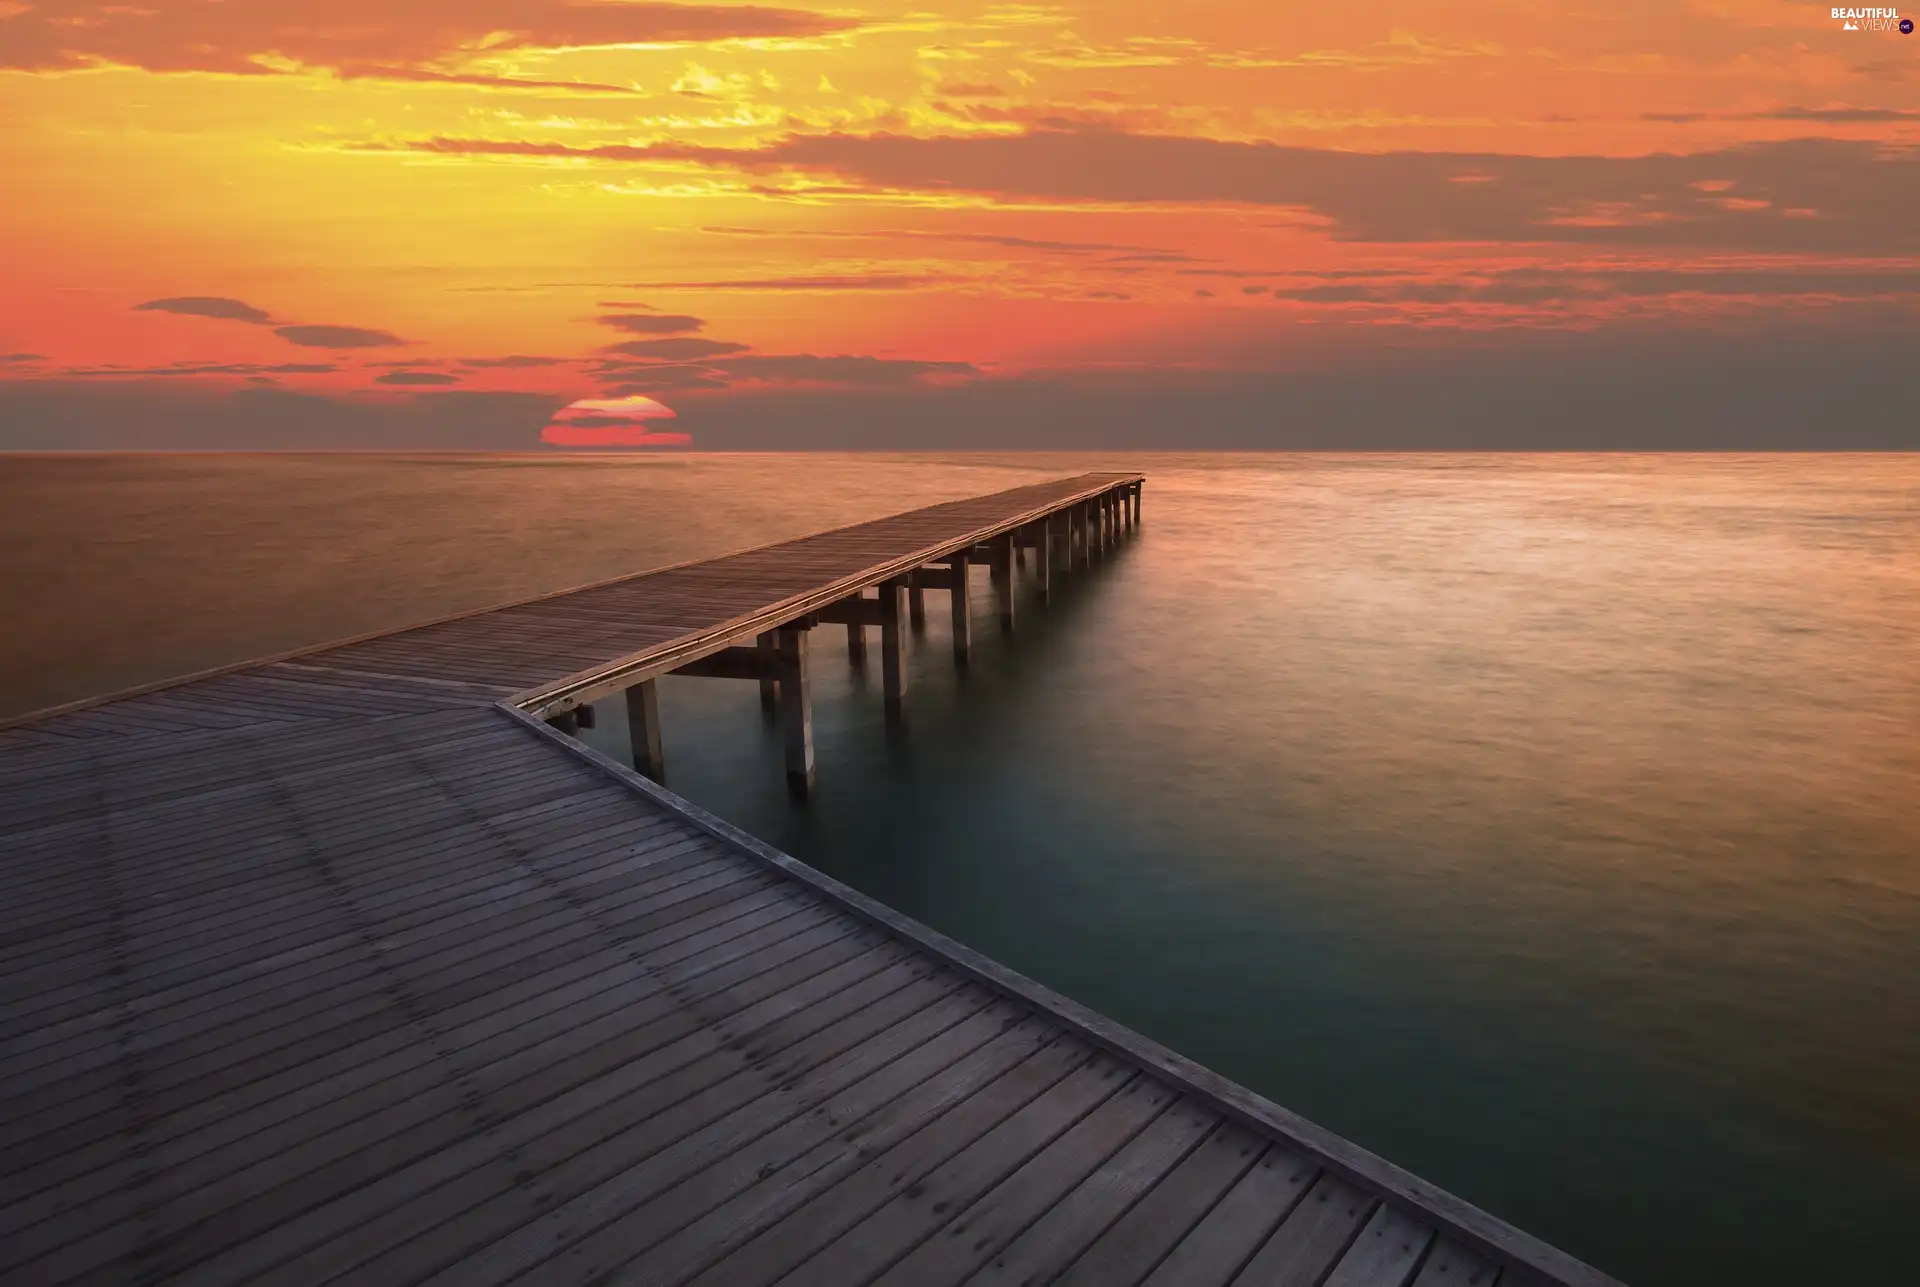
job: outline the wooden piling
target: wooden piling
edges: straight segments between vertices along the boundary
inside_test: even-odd
[[[756,644],[760,662],[759,696],[763,712],[770,714],[776,710],[777,696],[777,680],[771,677],[777,673],[775,634],[771,632],[762,632],[757,637]]]
[[[787,781],[790,794],[797,800],[807,800],[815,786],[815,763],[812,735],[808,649],[809,631],[803,628],[784,627],[778,631],[777,649],[782,733]]]
[[[957,667],[965,669],[970,658],[971,639],[969,587],[970,560],[965,553],[953,555],[948,563],[953,577],[950,590],[953,649]]]
[[[883,692],[888,717],[897,718],[902,714],[907,681],[905,658],[905,609],[906,586],[902,580],[889,580],[879,585],[882,624]]]
[[[1013,533],[1009,533],[995,539],[992,546],[991,577],[1002,632],[1012,633],[1015,625],[1015,605],[1013,553],[1016,539]]]
[[[664,759],[657,696],[657,681],[650,679],[626,688],[624,695],[630,730],[630,741],[634,766],[639,773],[664,785]]]
[[[867,655],[865,624],[858,621],[851,621],[846,624],[849,662],[856,668],[864,668]]]
[[[547,723],[558,732],[568,736],[577,736],[580,728],[577,712],[573,710],[569,710],[548,718]]]
[[[909,619],[912,632],[917,635],[924,633],[926,624],[924,590],[919,584],[909,584],[908,593]]]
[[[1052,525],[1050,521],[1044,520],[1035,526],[1035,559],[1039,596],[1042,603],[1050,602],[1053,565],[1052,536]]]

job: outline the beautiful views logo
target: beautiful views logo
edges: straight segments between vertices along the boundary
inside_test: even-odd
[[[1890,31],[1897,30],[1904,34],[1911,34],[1914,25],[1912,19],[1902,19],[1895,8],[1871,7],[1864,8],[1832,7],[1831,14],[1834,19],[1842,22],[1844,30]]]

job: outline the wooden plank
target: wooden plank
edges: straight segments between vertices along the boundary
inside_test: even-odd
[[[1092,1053],[1084,1048],[1061,1048],[1057,1041],[988,1080],[984,1074],[1004,1064],[1005,1047],[988,1046],[1003,1057],[990,1063],[975,1056],[965,1070],[956,1063],[870,1113],[854,1114],[859,1125],[845,1133],[811,1130],[791,1139],[777,1132],[764,1142],[779,1142],[768,1152],[755,1148],[708,1171],[671,1196],[609,1229],[600,1254],[626,1263],[642,1282],[671,1282],[703,1268],[856,1170],[875,1170],[877,1158],[918,1135],[920,1144],[944,1152],[1005,1118],[1072,1071]],[[527,1279],[531,1285],[549,1281],[546,1265]],[[680,1213],[705,1207],[705,1214],[685,1224]],[[796,1154],[795,1144],[811,1145]]]
[[[1322,1287],[1406,1287],[1435,1237],[1432,1226],[1388,1204],[1381,1204],[1325,1282]]]
[[[981,1268],[968,1283],[1014,1287],[1030,1282],[1053,1282],[1116,1219],[1180,1163],[1219,1124],[1216,1114],[1192,1104],[1178,1104],[1157,1118]]]
[[[1006,1246],[1165,1110],[1174,1094],[1160,1083],[1137,1076],[1132,1070],[1116,1064],[1116,1092],[1027,1159],[1005,1179],[959,1213],[875,1282],[882,1285],[926,1284],[930,1287],[949,1287],[962,1281]]]
[[[1414,1287],[1492,1287],[1500,1271],[1498,1265],[1480,1254],[1467,1250],[1449,1238],[1441,1237],[1414,1280]]]
[[[769,1180],[828,1136],[848,1147],[877,1136],[887,1141],[969,1102],[1003,1103],[1010,1094],[1036,1094],[1091,1053],[1052,1042],[1047,1026],[1004,1016],[984,1044],[936,1043],[883,1065],[799,1115],[783,1117],[760,1110],[743,1122],[722,1122],[690,1132],[667,1149],[563,1203],[425,1282],[483,1287],[506,1282],[536,1283],[544,1278],[573,1282],[626,1264],[679,1232],[681,1254],[697,1268],[731,1248],[710,1247],[693,1225],[765,1175]],[[558,1239],[568,1248],[563,1264],[551,1260]],[[649,1255],[648,1268],[666,1268],[664,1258]]]
[[[1235,1280],[1236,1287],[1312,1287],[1321,1283],[1373,1212],[1378,1200],[1333,1175],[1323,1173]]]
[[[1174,1248],[1146,1280],[1147,1287],[1220,1287],[1231,1282],[1306,1191],[1318,1173],[1318,1168],[1275,1144],[1266,1152]]]
[[[1079,1120],[1112,1097],[1129,1078],[1112,1060],[1093,1059],[1076,1067],[994,1123],[971,1118],[928,1126],[813,1198],[694,1280],[704,1287],[780,1282],[791,1285],[868,1282]]]
[[[147,1187],[169,1199],[161,1211],[175,1231],[167,1240],[164,1260],[177,1269],[196,1263],[236,1240],[272,1231],[324,1194],[351,1194],[379,1176],[479,1133],[468,1114],[447,1111],[425,1112],[416,1104],[401,1106],[287,1151],[265,1151],[255,1163],[212,1184],[176,1189],[171,1175],[152,1176]],[[617,1059],[609,1059],[607,1047],[597,1047],[593,1062],[576,1050],[559,1067],[568,1077],[587,1078],[611,1068],[648,1069],[649,1077],[686,1061],[694,1050],[712,1050],[723,1044],[711,1026],[684,1012],[675,1012],[628,1035]],[[756,1010],[772,1015],[794,1007],[796,999],[817,998],[845,990],[835,986],[856,969],[844,964],[746,1008],[737,1019],[743,1031],[752,1031]],[[557,1053],[550,1043],[537,1048],[515,1082],[527,1104],[547,1099],[556,1087],[549,1072]],[[70,1244],[36,1263],[39,1272],[72,1273],[77,1266],[99,1264],[113,1247]],[[482,1099],[500,1109],[513,1091],[497,1081]],[[529,1060],[509,1060],[491,1067],[511,1070]],[[879,995],[903,984],[909,976],[879,988]],[[685,1037],[698,1038],[699,1046],[688,1046]],[[298,1187],[286,1187],[297,1176]]]
[[[1248,1170],[1266,1148],[1265,1141],[1240,1127],[1217,1126],[1208,1137],[1131,1208],[1117,1218],[1057,1279],[1058,1287],[1135,1287]]]
[[[505,1129],[518,1163],[529,1175],[536,1206],[578,1194],[650,1161],[665,1172],[699,1170],[700,1160],[718,1155],[726,1140],[744,1144],[766,1130],[769,1119],[788,1120],[903,1058],[926,1064],[975,1049],[1003,1027],[984,993],[964,988],[943,993],[934,981],[925,981],[831,1022],[758,1039],[752,1064],[726,1050],[652,1083],[640,1100],[630,1095],[608,1100],[598,1119],[581,1119],[567,1133],[545,1129],[549,1106],[513,1118]],[[528,1219],[528,1196],[488,1186],[489,1176],[469,1166],[456,1180],[421,1196],[420,1175],[395,1176],[406,1188],[382,1182],[403,1201],[342,1237],[330,1238],[296,1264],[317,1276],[360,1260],[358,1281],[371,1284],[407,1282],[457,1263]],[[593,1139],[586,1149],[569,1151],[568,1136]],[[431,1218],[445,1211],[453,1218],[437,1225]]]

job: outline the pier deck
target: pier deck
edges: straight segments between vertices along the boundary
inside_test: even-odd
[[[1045,568],[1092,553],[1134,525],[1139,475],[1091,475],[961,502],[29,718],[0,736],[0,1282],[867,1284],[1367,1284],[1607,1284],[1605,1276],[1377,1158],[746,837],[557,729],[588,702],[678,671],[780,678],[782,708],[795,709],[793,639],[831,619],[893,623],[919,571],[990,559],[997,589],[1024,541]],[[765,635],[787,650],[773,672],[717,664]],[[880,609],[845,606],[877,585]]]

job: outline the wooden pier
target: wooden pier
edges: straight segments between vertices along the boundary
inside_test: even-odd
[[[1015,629],[1018,578],[1043,594],[1139,527],[1142,476],[1104,473],[1029,486],[44,713],[0,733],[0,1283],[858,1284],[1305,1285],[1609,1284],[1607,1277],[1441,1190],[852,891],[669,794],[653,682],[668,672],[754,680],[781,714],[789,781],[803,794],[815,778],[807,689],[823,626],[841,626],[856,664],[877,625],[887,706],[910,719],[903,650],[931,590],[951,598],[957,661],[969,653],[971,566],[982,562],[1001,628]],[[595,701],[621,699],[633,724],[636,772],[566,735]]]

